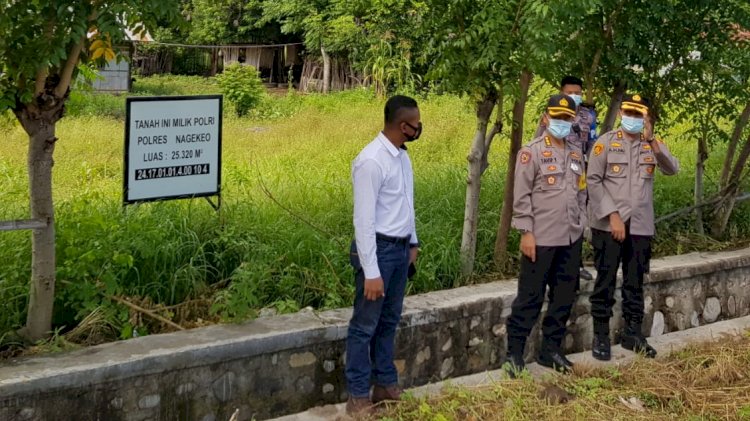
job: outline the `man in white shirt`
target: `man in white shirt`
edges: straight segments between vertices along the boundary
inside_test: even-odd
[[[349,394],[347,412],[351,414],[372,414],[374,404],[387,400],[399,400],[401,393],[398,383],[398,373],[393,362],[396,331],[401,315],[407,277],[411,265],[415,263],[418,251],[413,196],[413,176],[411,163],[404,143],[418,139],[422,130],[418,105],[414,99],[403,96],[393,96],[385,105],[385,126],[382,132],[360,152],[351,166],[354,191],[354,216],[355,240],[352,244],[350,259],[355,272],[356,291],[353,314],[348,330],[345,371]],[[370,382],[372,378],[375,384],[370,398]]]

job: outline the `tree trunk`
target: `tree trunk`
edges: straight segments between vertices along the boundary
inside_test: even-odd
[[[612,130],[619,111],[623,96],[625,92],[625,86],[623,82],[619,82],[612,93],[610,103],[605,118],[601,127],[600,133],[603,134]]]
[[[33,110],[28,107],[22,107],[16,115],[29,136],[29,147],[27,161],[29,177],[31,218],[48,221],[48,227],[34,230],[32,236],[32,269],[29,302],[26,325],[21,331],[22,336],[33,342],[47,337],[51,330],[55,285],[55,236],[54,213],[52,194],[52,178],[53,156],[56,141],[55,132],[55,124],[62,116],[63,100],[55,103],[45,111]]]
[[[464,222],[461,249],[461,276],[470,276],[473,272],[476,251],[478,215],[481,186],[481,178],[483,171],[483,163],[488,147],[486,143],[488,123],[497,100],[496,95],[490,93],[477,103],[476,110],[477,126],[468,157],[468,172]]]
[[[211,51],[211,64],[210,75],[211,77],[216,76],[216,75],[218,71],[218,49],[214,47]]]
[[[750,102],[748,102],[740,116],[736,122],[731,139],[730,140],[724,162],[720,179],[720,187],[723,188],[729,183],[729,177],[736,152],[736,150],[744,130],[750,120]]]
[[[728,222],[736,202],[736,197],[739,191],[741,184],[741,178],[750,155],[750,136],[748,136],[728,178],[727,185],[721,189],[720,194],[723,199],[716,207],[711,227],[711,235],[716,238],[720,238],[724,236]]]
[[[323,84],[322,89],[325,94],[329,93],[330,89],[331,79],[331,61],[330,57],[326,51],[324,47],[321,46],[321,52],[323,60]]]
[[[698,206],[700,204],[703,202],[704,194],[704,184],[705,162],[708,158],[708,149],[705,131],[701,136],[698,143],[695,180],[694,199],[694,205],[697,206],[695,212],[696,216],[695,225],[696,223],[696,232],[702,236],[704,233],[704,229],[703,212],[702,207]]]
[[[523,138],[524,118],[525,109],[528,98],[528,92],[532,79],[532,73],[526,70],[522,72],[520,79],[520,97],[514,102],[513,115],[513,122],[510,147],[501,215],[497,233],[494,251],[494,260],[497,268],[503,268],[507,258],[509,236],[512,218],[514,194],[513,189],[515,176],[516,158],[521,147]]]

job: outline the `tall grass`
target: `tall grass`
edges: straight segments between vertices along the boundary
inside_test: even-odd
[[[70,328],[96,308],[104,308],[126,337],[134,330],[128,313],[105,297],[131,296],[170,306],[199,297],[208,298],[216,318],[243,319],[270,305],[288,312],[306,306],[329,308],[350,305],[353,290],[346,246],[352,239],[350,161],[381,129],[383,103],[369,91],[356,90],[328,95],[268,97],[250,117],[238,119],[225,112],[223,146],[223,206],[219,214],[201,200],[163,202],[121,208],[124,97],[79,93],[72,96],[67,117],[60,121],[53,179],[57,217],[58,285],[55,325]],[[471,102],[452,96],[431,96],[420,100],[425,132],[420,140],[408,146],[414,165],[418,228],[423,246],[418,275],[408,286],[411,293],[447,288],[468,282],[459,277],[459,250],[463,217],[467,153],[475,125]],[[30,269],[30,234],[26,232],[0,233],[0,298],[7,306],[0,316],[0,333],[23,323]],[[4,146],[0,151],[0,220],[28,217],[25,134],[18,126],[4,124]],[[483,179],[477,260],[478,273],[488,274],[502,199],[509,132],[498,137],[490,157],[491,165]],[[691,204],[693,144],[677,141],[669,144],[683,162],[683,171],[677,178],[656,180],[657,215]],[[136,80],[135,90],[138,95],[213,93],[218,91],[211,79],[165,77]],[[677,251],[676,234],[692,229],[687,221],[668,224],[659,251]],[[748,231],[748,209],[742,206],[733,219],[734,234],[744,236]],[[538,117],[532,110],[527,117],[527,140]],[[540,109],[545,99],[539,94],[530,105],[531,110]],[[708,161],[713,175],[718,169],[719,157]],[[517,247],[517,237],[513,237],[511,247]]]

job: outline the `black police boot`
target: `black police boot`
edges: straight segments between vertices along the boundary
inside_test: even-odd
[[[536,360],[540,365],[551,368],[563,373],[569,372],[573,367],[573,363],[566,358],[559,346],[546,343],[544,343],[541,348]]]
[[[609,361],[611,358],[611,344],[609,336],[609,320],[598,320],[594,319],[594,337],[592,347],[592,355],[595,359],[603,361]]]
[[[601,335],[595,335],[593,340],[592,349],[592,356],[596,359],[602,361],[609,361],[611,358],[611,348],[609,336]]]
[[[641,332],[641,322],[633,321],[628,321],[626,327],[621,336],[621,344],[624,349],[627,349],[637,353],[643,354],[647,358],[656,358],[657,352],[653,347],[649,345],[646,339]]]
[[[525,364],[523,356],[523,352],[525,345],[525,339],[520,338],[508,337],[508,343],[507,360],[503,367],[509,377],[515,379],[525,368]]]
[[[592,274],[586,269],[582,267],[580,269],[580,278],[585,280],[590,281],[594,279]]]

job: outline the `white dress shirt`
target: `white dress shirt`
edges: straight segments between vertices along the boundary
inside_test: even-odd
[[[355,238],[359,259],[367,279],[377,278],[381,276],[377,261],[376,248],[376,233],[403,238],[411,236],[410,243],[417,243],[413,197],[413,174],[410,159],[405,149],[396,148],[382,132],[361,151],[352,163],[352,174],[354,194],[354,218]]]

